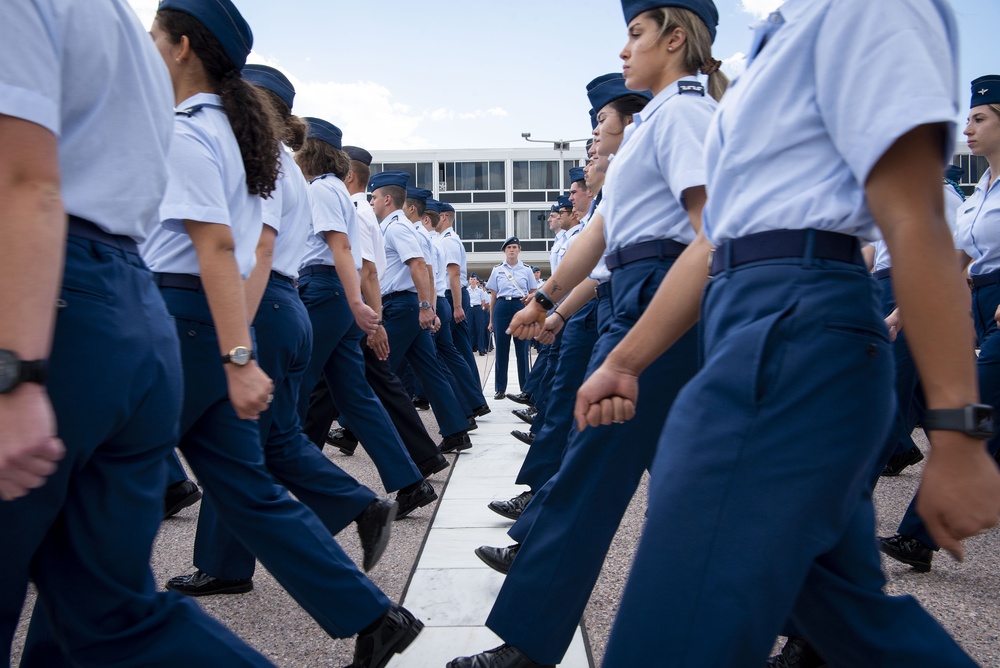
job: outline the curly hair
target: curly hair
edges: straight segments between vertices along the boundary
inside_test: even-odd
[[[274,191],[279,172],[279,147],[281,122],[271,105],[267,103],[261,91],[241,78],[240,71],[225,52],[216,37],[195,18],[185,13],[174,10],[158,10],[156,19],[174,45],[179,43],[182,36],[187,36],[192,49],[200,59],[211,82],[217,86],[222,103],[239,146],[246,174],[246,181],[249,193],[267,198]]]
[[[281,131],[281,139],[291,150],[296,151],[300,150],[304,144],[308,128],[306,122],[292,113],[287,105],[277,94],[265,88],[259,89],[272,105],[280,120],[279,131]]]

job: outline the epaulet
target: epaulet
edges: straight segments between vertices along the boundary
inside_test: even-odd
[[[704,85],[697,81],[682,81],[678,83],[678,89],[680,94],[696,94],[701,96],[705,95]]]
[[[188,117],[192,117],[204,108],[204,104],[199,104],[183,109],[175,109],[175,115],[180,115]]]
[[[498,267],[502,266],[503,263],[501,262],[502,263],[497,263],[497,264],[493,266]]]

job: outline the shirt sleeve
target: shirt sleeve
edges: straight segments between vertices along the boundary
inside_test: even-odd
[[[397,253],[401,262],[405,263],[416,258],[424,258],[424,254],[419,237],[416,232],[405,223],[393,223],[387,226],[385,233],[385,237],[387,245],[391,245]]]
[[[667,103],[661,112],[668,115],[657,126],[655,136],[657,165],[663,178],[679,203],[683,206],[682,195],[689,188],[706,185],[707,176],[704,161],[703,145],[713,113],[712,108],[702,97],[688,94],[680,94],[673,104]]]
[[[495,267],[492,271],[490,276],[486,285],[486,289],[489,291],[498,291],[498,281],[497,277],[498,271]]]
[[[339,197],[333,189],[325,184],[321,179],[311,184],[308,189],[310,196],[311,207],[313,222],[313,232],[323,237],[323,232],[330,231],[339,232],[349,234],[348,223],[344,216],[343,208]]]
[[[817,102],[832,141],[859,183],[864,184],[875,164],[898,139],[917,126],[934,123],[947,123],[950,135],[942,148],[942,156],[951,153],[955,130],[954,120],[959,114],[957,99],[957,31],[950,8],[940,0],[901,0],[897,2],[874,2],[870,0],[849,0],[833,4],[823,19],[815,47],[817,82]]]
[[[461,244],[456,238],[448,236],[442,239],[441,249],[445,265],[457,265],[461,266],[461,254],[460,250]]]
[[[38,124],[58,136],[62,130],[60,122],[61,74],[60,46],[55,42],[56,32],[52,24],[55,20],[51,6],[42,7],[40,2],[29,0],[5,0],[0,30],[0,70],[0,113]]]
[[[277,233],[281,233],[281,224],[283,216],[283,193],[286,186],[286,176],[281,176],[277,181],[276,186],[269,197],[265,199],[262,198],[261,207],[263,223],[274,229]]]
[[[164,227],[176,232],[187,233],[182,221],[189,220],[231,226],[229,207],[225,195],[226,190],[217,156],[207,137],[201,134],[189,119],[177,117],[175,121],[175,135],[171,144],[167,163],[168,177],[166,191],[160,206],[160,218]]]

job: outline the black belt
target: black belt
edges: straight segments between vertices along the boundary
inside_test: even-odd
[[[609,297],[611,293],[610,282],[605,282],[597,285],[596,290],[596,294],[598,299],[603,299]]]
[[[1000,283],[1000,271],[995,271],[990,273],[971,276],[967,279],[970,288],[975,289]]]
[[[270,277],[284,282],[294,287],[295,285],[295,280],[279,272],[272,270],[270,273]]]
[[[386,294],[382,298],[383,302],[397,298],[400,298],[405,296],[415,298],[417,297],[417,293],[409,291],[397,291]]]
[[[91,222],[74,215],[68,215],[68,235],[112,246],[126,252],[138,254],[137,244],[133,239],[127,236],[110,234]]]
[[[302,268],[299,272],[300,276],[305,276],[317,274],[335,274],[336,272],[335,267],[327,265],[315,264]]]
[[[153,273],[154,283],[161,288],[172,288],[199,291],[203,291],[202,284],[200,277],[195,275],[179,273]]]
[[[875,271],[873,274],[874,279],[879,280],[891,277],[891,267]]]
[[[839,261],[863,266],[864,261],[860,253],[860,243],[854,236],[833,232],[810,229],[804,230],[775,230],[753,234],[727,241],[713,251],[710,262],[710,275],[714,276],[726,270],[757,261],[786,258],[808,257],[816,259]]]
[[[606,261],[608,268],[612,270],[637,261],[653,258],[664,259],[676,259],[688,246],[670,239],[659,239],[635,244],[621,248],[606,255]]]

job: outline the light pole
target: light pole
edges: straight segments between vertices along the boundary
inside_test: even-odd
[[[559,151],[560,183],[560,189],[562,189],[563,156],[563,152],[569,150],[572,143],[589,141],[592,137],[577,139],[565,140],[561,139],[557,140],[543,140],[531,139],[531,132],[524,132],[520,134],[525,141],[535,143],[549,143],[553,145],[553,149]]]

